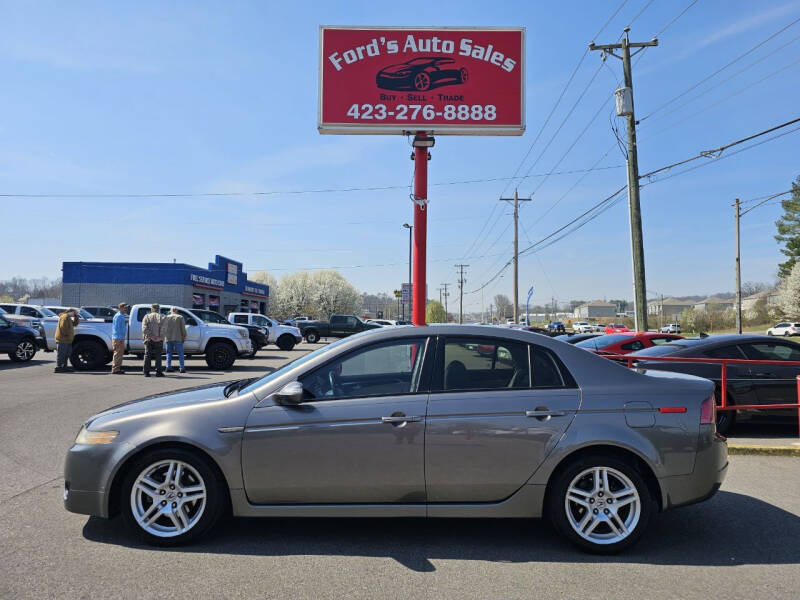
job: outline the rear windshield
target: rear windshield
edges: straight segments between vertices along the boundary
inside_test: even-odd
[[[594,349],[601,349],[619,342],[632,339],[630,335],[610,334],[584,340],[575,344],[578,347]]]
[[[640,350],[631,354],[631,356],[663,356],[672,354],[688,347],[686,344],[680,344],[669,343],[667,344],[661,344]]]

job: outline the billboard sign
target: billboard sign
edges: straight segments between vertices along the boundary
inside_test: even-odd
[[[322,134],[399,134],[421,130],[440,135],[520,135],[524,133],[524,28],[322,27],[320,31],[319,106],[318,127]]]
[[[404,304],[408,304],[411,302],[412,290],[412,283],[403,283],[401,286],[401,302]]]

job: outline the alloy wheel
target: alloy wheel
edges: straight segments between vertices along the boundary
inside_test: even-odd
[[[200,520],[206,507],[207,493],[205,482],[197,470],[188,463],[178,460],[161,460],[145,468],[136,479],[131,489],[130,503],[133,516],[137,524],[146,532],[154,536],[165,538],[181,535],[193,528]]]
[[[640,519],[642,507],[640,497],[636,487],[626,475],[611,467],[597,466],[586,469],[577,475],[568,486],[564,502],[567,519],[573,530],[582,538],[594,544],[607,545],[618,543],[628,537],[636,527]]]
[[[19,361],[24,362],[32,359],[36,352],[36,348],[34,344],[28,340],[24,340],[18,344],[15,351],[15,355]]]

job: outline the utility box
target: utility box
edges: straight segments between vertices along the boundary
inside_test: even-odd
[[[622,87],[615,90],[616,111],[618,116],[628,116],[633,114],[633,108],[632,89],[629,87]]]

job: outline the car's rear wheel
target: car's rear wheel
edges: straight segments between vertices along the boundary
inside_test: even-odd
[[[732,410],[716,410],[716,426],[717,432],[721,435],[726,436],[732,432],[736,422],[736,411]],[[721,404],[719,392],[718,390],[715,394],[715,400],[717,407]],[[727,405],[731,406],[733,403],[728,396]]]
[[[644,533],[655,506],[644,478],[634,467],[613,456],[595,455],[576,460],[560,473],[548,493],[548,509],[556,529],[573,543],[593,553],[608,554],[618,552],[638,541]]]
[[[430,88],[431,84],[431,79],[429,75],[425,72],[417,73],[414,79],[414,86],[416,90],[421,91],[426,91]]]
[[[13,352],[9,353],[8,355],[11,360],[15,362],[28,362],[33,358],[37,350],[37,346],[35,340],[28,338],[24,338],[18,342]]]
[[[288,334],[284,334],[278,338],[276,343],[280,350],[285,351],[291,351],[295,345],[295,341],[293,337]]]
[[[75,369],[80,370],[92,370],[102,368],[106,363],[106,359],[108,352],[106,347],[98,341],[92,340],[82,340],[77,342],[73,346],[70,361]]]
[[[196,539],[208,531],[218,520],[225,505],[223,496],[224,490],[212,466],[201,456],[181,448],[163,448],[142,454],[128,470],[123,483],[121,498],[121,513],[126,526],[149,544],[164,546],[180,545]]]

